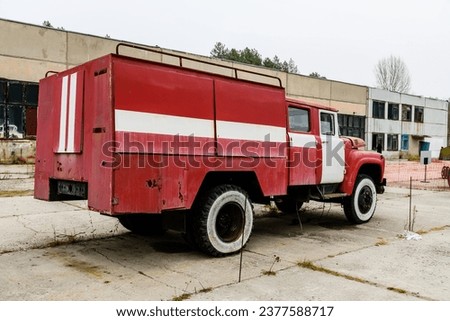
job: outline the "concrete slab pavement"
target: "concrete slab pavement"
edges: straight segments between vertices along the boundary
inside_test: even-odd
[[[104,216],[94,212],[87,210],[87,201],[79,201],[47,202],[35,199],[31,196],[25,196],[21,197],[0,197],[0,235],[2,235],[0,245],[0,253],[10,252],[45,247],[51,245],[70,243],[77,241],[113,236],[125,232],[125,229],[118,223],[117,219]]]
[[[1,249],[0,300],[172,300],[176,299],[207,300],[450,300],[448,258],[450,222],[448,192],[413,191],[412,203],[416,210],[415,230],[423,232],[423,241],[406,241],[399,238],[406,224],[409,202],[408,189],[388,188],[386,194],[380,196],[376,216],[367,224],[355,226],[347,223],[340,206],[310,202],[301,211],[302,230],[293,215],[267,215],[258,217],[255,221],[254,233],[243,254],[242,282],[238,283],[239,255],[222,258],[210,258],[189,248],[179,233],[171,232],[162,237],[144,237],[134,235],[117,226],[117,220],[86,210],[86,202],[42,202],[29,197],[0,198],[0,217]],[[65,238],[66,244],[55,246],[55,235],[74,235],[86,241],[80,242]]]

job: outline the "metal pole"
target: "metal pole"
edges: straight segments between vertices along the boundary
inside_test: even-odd
[[[242,239],[240,253],[239,273],[238,279],[238,283],[242,282],[241,281],[242,270],[243,258],[243,252],[245,233],[245,227],[246,221],[245,219],[246,215],[247,201],[247,195],[245,198],[243,218]]]
[[[409,204],[409,215],[408,226],[408,230],[411,231],[411,227],[412,213],[412,178],[410,175],[410,187]]]

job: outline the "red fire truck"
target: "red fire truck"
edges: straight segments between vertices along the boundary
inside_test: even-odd
[[[262,203],[275,202],[281,211],[294,212],[310,200],[342,203],[347,220],[357,224],[368,222],[375,212],[377,193],[383,193],[385,160],[381,154],[361,150],[365,144],[361,139],[338,136],[337,109],[287,98],[280,79],[231,67],[229,76],[185,68],[186,62],[205,63],[193,59],[169,54],[180,62],[177,66],[128,57],[119,54],[120,46],[130,46],[136,49],[153,50],[129,45],[119,44],[116,54],[110,54],[65,71],[44,78],[40,82],[35,180],[35,197],[42,200],[87,199],[89,208],[104,214],[117,217],[122,225],[133,232],[149,234],[160,233],[167,228],[180,227],[188,241],[204,252],[216,256],[237,252],[246,244],[253,227],[253,202]],[[257,77],[268,78],[263,81],[249,81]],[[218,68],[228,68],[212,63],[206,63]]]

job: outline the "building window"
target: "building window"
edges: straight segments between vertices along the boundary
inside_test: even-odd
[[[348,115],[342,114],[338,114],[338,121],[339,125],[340,135],[347,136],[358,137],[364,140],[365,130],[365,116]]]
[[[32,137],[36,135],[37,119],[38,90],[39,88],[37,83],[0,79],[0,138],[11,138],[15,139],[19,138]]]
[[[393,120],[398,120],[399,118],[399,106],[398,104],[390,103],[388,105],[388,119]]]
[[[387,150],[390,151],[398,151],[398,135],[392,134],[388,134],[387,137]]]
[[[0,103],[6,103],[6,96],[7,84],[6,80],[4,80],[0,79]]]
[[[382,133],[373,133],[372,138],[372,150],[379,150],[383,151],[384,149],[384,134]]]
[[[409,135],[405,134],[402,134],[401,137],[401,150],[404,151],[408,151],[409,149]]]
[[[411,110],[412,110],[410,105],[402,105],[402,121],[411,121]]]
[[[373,101],[372,106],[372,114],[373,118],[384,119],[385,117],[385,102],[377,101]]]
[[[304,132],[309,132],[310,130],[310,122],[309,111],[305,109],[302,109],[291,107],[288,108],[289,118],[289,126],[290,130]]]
[[[414,122],[423,123],[424,121],[424,109],[423,107],[415,106],[414,111]]]

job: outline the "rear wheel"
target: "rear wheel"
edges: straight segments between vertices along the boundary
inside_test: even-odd
[[[252,205],[245,191],[239,187],[232,185],[219,185],[211,190],[201,199],[198,206],[193,214],[192,221],[193,235],[195,242],[199,249],[208,254],[214,256],[221,256],[237,252],[245,245],[249,238],[253,227],[253,214]]]
[[[127,229],[136,234],[145,235],[161,235],[165,233],[166,229],[164,228],[161,215],[143,214],[129,214],[118,217],[120,223]]]
[[[372,178],[366,175],[359,175],[357,178],[356,185],[354,191],[352,195],[345,198],[343,204],[344,208],[344,212],[348,220],[353,223],[359,224],[368,222],[373,216],[375,211],[377,199],[377,194],[375,185],[373,182]]]

